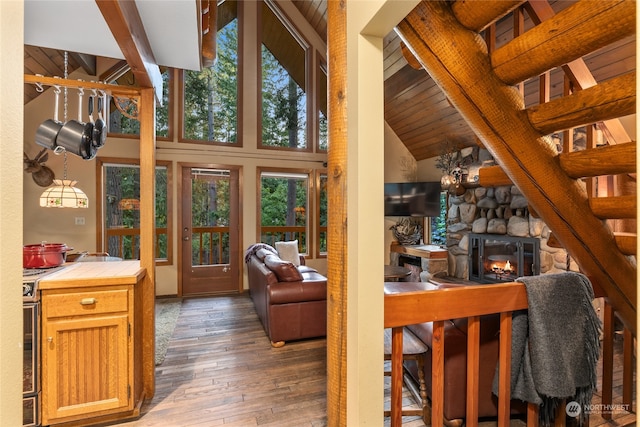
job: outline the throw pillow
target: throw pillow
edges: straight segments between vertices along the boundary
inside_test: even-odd
[[[280,282],[292,282],[299,281],[303,280],[302,274],[298,271],[297,267],[290,262],[282,260],[276,255],[267,255],[264,260],[265,265],[272,271],[273,271]]]
[[[300,258],[298,250],[298,239],[293,241],[285,241],[275,242],[275,247],[281,259],[292,263],[297,266],[300,265]]]

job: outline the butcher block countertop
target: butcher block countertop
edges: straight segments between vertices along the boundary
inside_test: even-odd
[[[83,262],[69,263],[68,266],[61,270],[43,277],[39,282],[38,286],[40,290],[67,288],[73,286],[92,286],[125,285],[135,284],[144,277],[146,273],[146,269],[140,266],[140,261],[136,260],[128,260],[126,261],[119,261]]]

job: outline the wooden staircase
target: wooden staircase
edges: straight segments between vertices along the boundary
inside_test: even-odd
[[[484,186],[515,184],[528,200],[532,210],[544,220],[559,243],[564,247],[594,284],[607,298],[626,327],[636,335],[637,266],[635,262],[636,248],[635,220],[637,203],[635,190],[636,144],[628,139],[617,118],[635,113],[635,71],[597,84],[582,61],[583,56],[635,33],[636,2],[632,0],[591,1],[581,0],[556,15],[546,0],[516,1],[495,0],[479,3],[470,1],[423,1],[395,28],[410,54],[409,63],[417,63],[427,71],[500,165],[480,170],[480,184]],[[550,101],[541,89],[540,104],[525,109],[523,81],[538,77],[542,88],[547,82],[548,71],[561,66],[566,73],[569,89],[564,97]],[[525,13],[537,25],[496,49],[490,39],[494,22],[515,10],[520,14]],[[587,150],[572,152],[568,137],[560,155],[550,135],[583,125],[589,129]],[[607,145],[596,148],[592,132],[597,126],[607,138]],[[632,190],[619,191],[616,182],[631,183]],[[603,188],[609,188],[607,194],[601,194]]]

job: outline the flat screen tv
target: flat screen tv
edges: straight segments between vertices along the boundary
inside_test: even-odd
[[[384,183],[384,216],[390,216],[438,217],[440,214],[440,200],[441,186],[440,182],[405,182],[401,183]]]

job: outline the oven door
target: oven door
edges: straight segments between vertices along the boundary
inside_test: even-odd
[[[40,367],[39,346],[39,302],[23,302],[23,316],[24,320],[23,333],[23,426],[39,426],[39,420]]]

